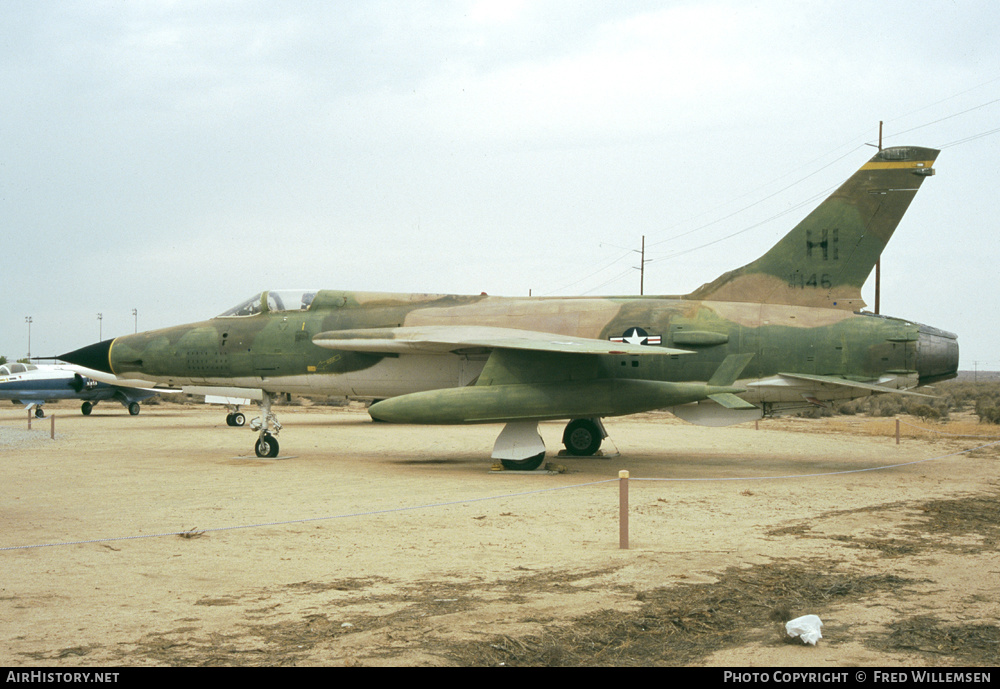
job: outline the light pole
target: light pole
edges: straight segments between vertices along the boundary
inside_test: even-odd
[[[102,322],[103,318],[103,314],[98,312],[97,317],[99,324],[99,341],[103,341],[103,326]]]
[[[134,308],[132,310],[132,314],[134,318],[135,322],[135,331],[133,332],[137,333],[137,310],[138,309]]]
[[[30,352],[30,337],[31,325],[33,321],[32,316],[26,316],[25,321],[28,327],[28,349],[27,356],[30,361],[31,357]]]

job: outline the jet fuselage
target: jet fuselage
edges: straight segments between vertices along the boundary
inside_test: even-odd
[[[312,343],[316,334],[342,330],[383,329],[435,325],[484,325],[654,346],[662,345],[694,353],[660,357],[597,355],[598,378],[683,382],[708,380],[730,354],[753,354],[740,379],[741,385],[786,373],[841,377],[906,389],[956,375],[959,349],[953,334],[904,320],[829,308],[733,302],[695,301],[677,297],[609,298],[508,298],[484,296],[422,295],[317,291],[306,309],[260,309],[251,315],[223,316],[202,322],[120,337],[97,345],[86,365],[126,378],[143,379],[172,386],[209,385],[260,388],[265,391],[381,398],[474,383],[488,359],[488,351],[456,351],[449,355],[415,354],[401,356],[330,349]],[[754,403],[803,401],[800,391],[765,385],[750,388],[741,396]],[[543,370],[533,380],[544,383]]]

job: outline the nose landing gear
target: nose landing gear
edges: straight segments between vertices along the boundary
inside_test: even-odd
[[[264,392],[262,399],[259,404],[260,410],[260,417],[252,419],[250,423],[252,429],[260,432],[254,448],[257,457],[266,458],[276,458],[279,450],[279,444],[276,436],[280,431],[282,427],[271,410],[272,398],[272,393]]]
[[[258,457],[265,458],[273,458],[277,457],[279,449],[279,444],[277,439],[268,432],[262,432],[255,445],[255,452]]]

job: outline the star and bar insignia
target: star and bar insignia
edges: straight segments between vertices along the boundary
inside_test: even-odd
[[[639,345],[661,345],[661,335],[649,335],[644,329],[637,327],[631,327],[625,331],[622,336],[610,337],[610,341],[618,343],[625,343]]]

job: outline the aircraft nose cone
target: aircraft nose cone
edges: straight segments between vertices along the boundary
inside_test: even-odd
[[[71,352],[60,355],[58,358],[71,364],[113,374],[110,362],[110,349],[115,338],[89,345]]]
[[[923,385],[956,377],[959,363],[959,346],[955,334],[927,326],[921,326],[917,346],[917,368],[919,376],[919,384]]]

